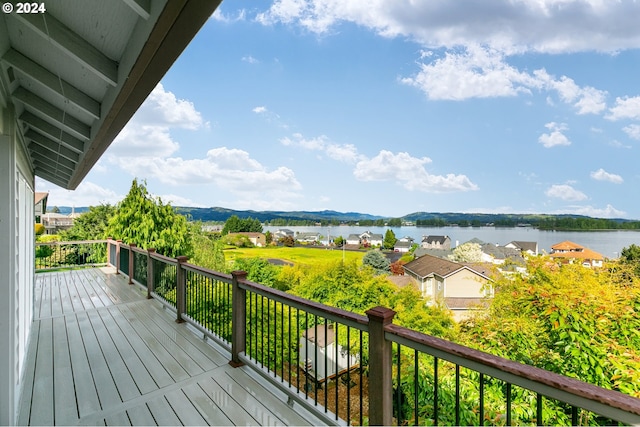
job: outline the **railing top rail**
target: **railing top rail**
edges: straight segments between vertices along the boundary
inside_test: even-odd
[[[232,275],[214,271],[203,267],[188,263],[182,263],[182,266],[185,270],[201,274],[205,276],[210,277],[223,282],[230,283],[232,282]]]
[[[162,255],[155,252],[149,252],[150,257],[153,259],[159,260],[172,265],[178,265],[178,261],[177,259]]]
[[[496,356],[439,338],[431,336],[396,325],[385,325],[387,339],[451,362],[485,373],[495,377],[554,398],[560,398],[571,403],[570,399],[565,399],[569,394],[590,402],[596,402],[603,405],[636,415],[634,419],[636,423],[640,421],[640,399],[612,390],[604,389],[598,386],[542,369]],[[560,392],[563,396],[553,395],[554,390]],[[591,407],[579,405],[591,411]]]
[[[147,250],[136,246],[129,246],[130,250],[134,252],[139,253],[146,255],[148,252]]]
[[[88,244],[92,244],[105,243],[107,242],[106,238],[105,240],[93,240],[71,241],[62,241],[40,242],[35,242],[36,247],[37,246],[52,245],[65,245]]]
[[[325,317],[331,320],[337,321],[364,331],[368,331],[368,317],[312,301],[275,289],[245,279],[239,281],[239,287],[273,299],[296,308],[302,309],[310,313]]]

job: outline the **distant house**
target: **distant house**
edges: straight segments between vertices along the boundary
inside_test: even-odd
[[[346,239],[346,244],[349,245],[360,245],[360,236],[356,234],[350,234]]]
[[[35,223],[42,223],[42,216],[46,211],[48,195],[48,192],[35,192],[34,198],[35,208],[34,206]]]
[[[291,237],[293,238],[295,234],[292,230],[288,229],[277,229],[273,234],[273,240],[276,241],[286,237]]]
[[[76,215],[75,214],[65,215],[64,214],[48,212],[41,216],[41,223],[45,226],[46,234],[56,234],[62,231],[68,230],[73,226]]]
[[[246,236],[253,245],[258,247],[262,247],[266,246],[266,237],[264,233],[254,232],[238,232],[236,233],[228,233],[228,236],[235,236],[239,235]]]
[[[223,228],[223,226],[218,224],[213,224],[215,225],[203,225],[201,229],[202,229],[203,232],[221,232]]]
[[[295,240],[302,243],[316,243],[320,241],[320,233],[314,232],[300,232],[296,235]]]
[[[371,233],[369,230],[359,235],[360,240],[360,244],[366,246],[382,246],[383,242],[383,235],[381,234]]]
[[[451,239],[447,236],[428,235],[430,236],[424,236],[421,242],[421,247],[427,249],[438,249],[451,250]]]
[[[491,285],[493,281],[490,277],[490,269],[482,265],[462,264],[429,255],[425,255],[404,265],[405,274],[413,278],[424,297],[428,299],[430,304],[443,303],[453,312],[455,320],[460,320],[467,316],[471,310],[482,305],[485,298],[493,296],[493,289]]]
[[[358,355],[352,355],[340,345],[336,343],[336,335],[333,323],[326,325],[322,324],[310,328],[305,331],[300,339],[299,360],[302,368],[307,375],[317,383],[321,383],[334,378],[347,371],[355,368],[359,366],[359,359]]]
[[[562,261],[566,263],[571,263],[578,262],[587,267],[602,267],[604,258],[601,254],[592,250],[570,241],[564,241],[551,246],[551,257]]]
[[[537,256],[539,252],[538,251],[538,246],[537,242],[519,241],[514,241],[507,243],[504,247],[508,248],[517,249],[524,253],[526,253],[530,255]]]
[[[404,253],[409,252],[415,240],[411,237],[407,236],[401,238],[397,240],[394,246],[394,251]]]
[[[517,264],[524,265],[525,261],[522,255],[522,250],[511,247],[500,246],[489,243],[485,243],[481,245],[482,257],[482,261],[494,264],[503,264],[508,260]]]

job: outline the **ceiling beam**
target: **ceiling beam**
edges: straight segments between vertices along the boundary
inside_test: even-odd
[[[54,165],[44,162],[40,160],[34,160],[34,165],[37,167],[50,173],[58,176],[65,181],[69,181],[68,180],[72,174],[66,169],[62,166],[58,164]]]
[[[150,0],[123,0],[125,4],[126,4],[133,10],[142,18],[145,20],[148,20],[150,16]]]
[[[18,87],[12,94],[13,98],[50,118],[73,134],[85,140],[89,140],[91,133],[91,128],[76,118],[22,87]]]
[[[59,178],[59,177],[44,170],[42,168],[36,167],[35,170],[36,175],[46,180],[63,188],[65,188],[69,184],[64,180]]]
[[[25,56],[13,49],[9,49],[2,58],[2,61],[27,75],[58,96],[74,105],[96,119],[100,119],[100,104],[89,96],[83,92]]]
[[[64,158],[58,159],[61,161],[55,162],[47,155],[42,154],[38,151],[46,152],[46,150],[36,144],[32,144],[29,148],[32,158],[34,162],[39,162],[42,164],[46,164],[53,168],[63,171],[67,174],[72,175],[74,170],[66,165],[65,161],[72,165],[73,163]]]
[[[28,130],[24,136],[31,141],[48,149],[53,152],[58,154],[76,163],[79,161],[80,155],[76,152],[67,148],[59,143],[39,133],[32,130]]]
[[[32,129],[36,130],[40,133],[45,135],[56,141],[60,142],[67,147],[79,153],[83,153],[84,149],[84,142],[81,140],[67,133],[43,119],[27,111],[23,112],[18,119],[27,124]]]
[[[96,75],[109,84],[115,87],[117,84],[118,71],[116,62],[110,59],[87,41],[51,15],[46,12],[42,14],[10,14],[25,24],[46,40],[89,69]]]
[[[34,142],[31,142],[28,147],[34,159],[38,158],[42,161],[46,163],[51,163],[63,165],[69,169],[74,170],[76,165],[74,162],[61,156],[58,156],[58,154]]]

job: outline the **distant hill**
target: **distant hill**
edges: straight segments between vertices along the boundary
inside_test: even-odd
[[[640,230],[640,221],[624,219],[599,219],[582,215],[520,214],[496,214],[441,212],[414,212],[399,218],[403,222],[408,222],[421,226],[444,226],[448,225],[471,226],[484,226],[491,225],[501,227],[531,226],[542,229],[569,230],[626,229]],[[175,207],[176,211],[186,216],[190,220],[208,222],[223,222],[234,215],[240,218],[253,218],[265,223],[270,223],[274,225],[305,225],[320,222],[325,224],[348,223],[346,224],[382,225],[393,218],[354,212],[339,212],[331,210],[317,211],[270,211],[236,210],[219,207],[204,208],[186,207]],[[72,207],[58,206],[61,214],[68,214],[72,212]],[[88,207],[76,207],[74,212],[79,213],[87,211]]]

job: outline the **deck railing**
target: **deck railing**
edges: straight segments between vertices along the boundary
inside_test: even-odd
[[[245,272],[220,273],[190,264],[185,257],[170,258],[115,241],[108,240],[109,263],[129,278],[129,283],[137,283],[175,312],[176,321],[189,323],[230,351],[230,365],[250,367],[287,395],[290,401],[306,407],[328,424],[411,425],[544,425],[557,424],[584,425],[612,423],[640,424],[640,399],[530,366],[515,362],[398,326],[393,324],[394,311],[383,307],[374,307],[363,316],[300,298],[247,280]],[[121,263],[121,256],[127,256],[127,262]]]
[[[35,242],[35,267],[36,271],[42,271],[63,268],[93,267],[107,264],[106,244],[106,240],[90,241],[60,242]]]

